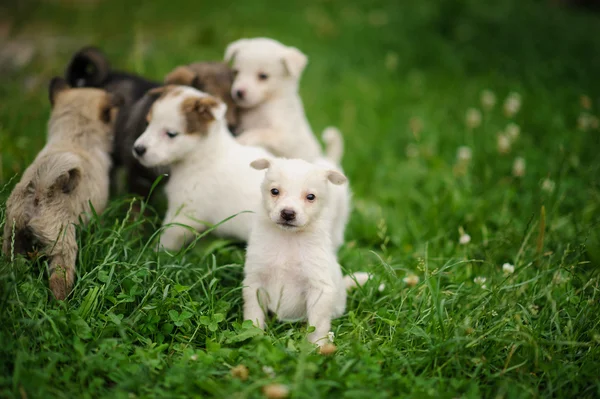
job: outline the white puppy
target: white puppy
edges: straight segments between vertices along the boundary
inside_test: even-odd
[[[152,91],[159,96],[148,114],[149,125],[146,130],[135,142],[133,150],[134,156],[146,167],[170,166],[169,180],[165,188],[168,199],[168,208],[163,225],[178,224],[189,226],[198,231],[203,231],[209,225],[213,225],[243,211],[253,211],[260,205],[260,193],[259,186],[265,174],[248,167],[249,163],[259,157],[272,157],[265,149],[244,146],[236,142],[228,130],[225,118],[226,105],[216,98],[190,87],[178,86],[166,86]],[[246,241],[249,237],[253,216],[247,212],[239,215],[217,227],[214,232],[218,235],[232,237]],[[195,235],[181,225],[173,225],[166,228],[160,238],[161,247],[171,250],[177,250]]]
[[[280,320],[290,320],[308,318],[308,323],[316,328],[309,338],[311,342],[322,344],[330,329],[331,319],[343,314],[346,304],[346,290],[355,286],[355,280],[361,284],[369,278],[368,274],[360,273],[342,278],[341,266],[338,264],[331,235],[332,226],[335,218],[332,213],[337,205],[338,195],[345,193],[341,186],[347,186],[345,176],[336,170],[324,168],[302,160],[258,159],[250,165],[257,170],[268,169],[261,187],[263,204],[258,210],[247,248],[243,294],[244,302],[244,319],[253,321],[259,328],[264,328],[265,313],[269,310],[275,313]]]
[[[266,38],[236,40],[228,46],[225,53],[225,61],[231,62],[235,76],[231,92],[233,98],[240,107],[240,135],[237,140],[242,144],[263,146],[277,156],[289,158],[298,158],[312,161],[322,156],[321,147],[314,135],[306,118],[302,102],[298,92],[299,79],[307,63],[307,57],[297,48],[286,46],[274,40]],[[341,135],[337,129],[332,128],[324,130],[323,137],[327,145],[327,157],[338,165],[339,161]]]

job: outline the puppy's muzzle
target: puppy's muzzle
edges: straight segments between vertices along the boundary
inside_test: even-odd
[[[287,222],[290,222],[296,219],[296,213],[294,210],[288,209],[283,209],[280,213],[280,218]]]
[[[135,156],[141,157],[145,154],[146,150],[147,150],[145,146],[141,145],[136,145],[138,146],[134,146],[133,151]]]
[[[237,99],[242,100],[244,99],[246,91],[242,89],[239,89],[235,91],[235,95]]]

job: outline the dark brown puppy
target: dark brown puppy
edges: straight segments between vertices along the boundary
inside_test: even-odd
[[[115,126],[115,136],[113,154],[114,170],[111,178],[114,187],[115,171],[120,167],[124,167],[126,171],[127,187],[129,192],[145,198],[158,175],[167,171],[148,169],[139,164],[132,154],[133,143],[143,133],[147,126],[146,115],[159,95],[148,92],[152,89],[159,87],[160,83],[148,80],[136,75],[111,69],[106,57],[99,49],[88,47],[81,50],[74,55],[66,71],[66,79],[74,86],[100,87],[110,92],[121,94],[125,99],[125,103],[119,112]],[[166,83],[173,84],[190,85],[222,99],[228,106],[227,121],[233,133],[238,125],[238,115],[237,108],[230,94],[233,75],[229,67],[225,63],[207,62],[178,67],[167,76]]]

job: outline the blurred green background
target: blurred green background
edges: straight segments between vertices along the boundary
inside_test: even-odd
[[[347,142],[343,165],[354,193],[354,210],[340,258],[345,270],[369,270],[378,280],[350,296],[347,315],[334,323],[338,354],[325,359],[304,344],[301,326],[274,323],[265,337],[259,337],[241,324],[240,282],[244,248],[225,240],[214,240],[171,258],[152,253],[148,231],[161,223],[157,215],[129,226],[123,221],[128,198],[115,199],[107,214],[81,231],[77,286],[66,305],[48,299],[43,261],[0,259],[0,397],[174,397],[179,396],[260,397],[263,385],[283,383],[294,397],[599,397],[600,334],[598,268],[600,260],[600,133],[598,122],[600,95],[600,14],[567,1],[478,0],[402,1],[317,0],[203,1],[25,0],[0,3],[0,185],[1,202],[44,144],[48,114],[47,85],[51,77],[62,74],[73,52],[90,43],[103,49],[115,67],[159,80],[175,66],[201,60],[221,60],[227,43],[245,37],[267,36],[301,49],[310,58],[300,86],[307,116],[316,133],[328,125],[339,126]],[[229,369],[238,363],[249,367],[251,376],[246,383],[230,376]],[[504,107],[509,94],[521,104],[519,111],[507,116]],[[485,108],[481,96],[495,97],[495,105]],[[502,273],[504,262],[515,266],[515,274]],[[421,279],[416,285],[404,278],[415,275]],[[520,134],[509,136],[516,125]]]

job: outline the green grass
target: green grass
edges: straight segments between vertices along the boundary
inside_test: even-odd
[[[18,3],[0,14],[13,23],[9,40],[19,38],[38,49],[31,63],[0,74],[0,203],[4,203],[17,179],[43,145],[49,109],[45,82],[62,72],[71,52],[90,42],[102,46],[116,65],[160,80],[173,66],[201,59],[221,59],[226,43],[241,37],[268,36],[299,47],[311,57],[300,88],[309,120],[317,133],[330,124],[339,126],[346,138],[344,165],[354,193],[354,209],[339,260],[347,271],[366,270],[377,277],[349,296],[346,314],[332,323],[338,352],[326,358],[305,341],[307,325],[270,322],[264,335],[242,322],[241,282],[245,250],[238,243],[211,238],[172,256],[152,252],[160,211],[143,220],[126,221],[131,198],[115,198],[106,212],[79,230],[78,278],[73,293],[65,303],[49,299],[45,261],[0,257],[0,397],[216,397],[229,398],[262,397],[261,387],[274,383],[286,384],[294,398],[497,397],[600,397],[600,284],[600,129],[578,129],[580,114],[600,115],[600,16],[552,7],[545,1],[361,1],[356,0],[219,2],[185,1],[106,1],[76,7],[70,2]],[[492,89],[498,100],[476,129],[465,126],[467,108],[480,108],[480,92]],[[522,128],[508,155],[497,153],[497,135],[512,121]],[[521,94],[523,108],[511,119],[503,114],[502,103],[510,91]],[[472,148],[472,160],[465,166],[456,165],[459,146]],[[248,381],[233,378],[229,369],[241,363],[249,368]],[[523,177],[512,176],[513,161],[523,157],[527,165]],[[589,95],[593,107],[585,111],[579,96]],[[414,273],[421,280],[412,287],[402,279]],[[461,229],[472,237],[469,244],[459,244]],[[513,274],[502,273],[504,262],[516,266]],[[545,207],[544,235],[539,233]],[[4,222],[4,206],[0,206],[0,221]]]

